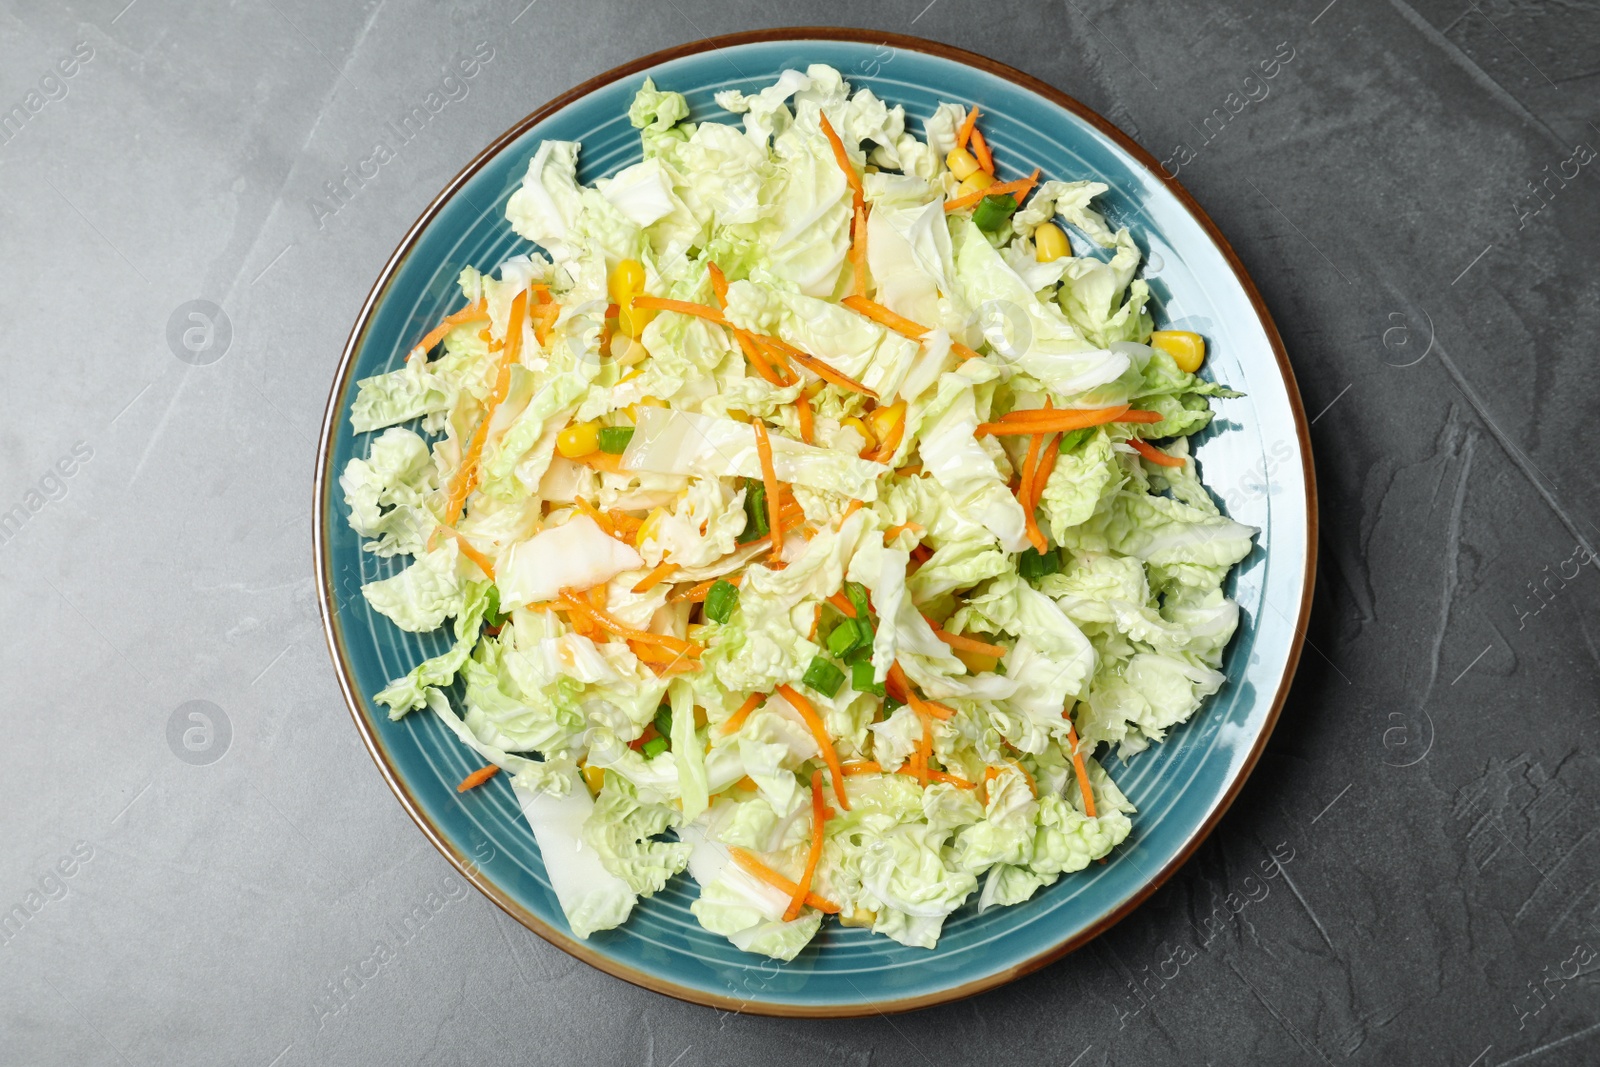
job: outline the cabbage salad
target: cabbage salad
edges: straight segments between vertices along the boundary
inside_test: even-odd
[[[1153,330],[1137,244],[1094,209],[1098,181],[1000,180],[976,110],[943,103],[915,135],[904,113],[818,64],[754,94],[719,92],[717,105],[743,120],[691,122],[685,97],[644,82],[629,111],[644,160],[588,185],[578,181],[579,143],[542,142],[506,209],[510,225],[530,246],[489,273],[461,271],[464,306],[411,349],[401,369],[360,381],[352,430],[376,435],[339,480],[365,551],[410,563],[362,589],[369,606],[409,633],[449,627],[454,642],[376,695],[395,720],[427,708],[485,763],[462,791],[504,771],[540,848],[550,883],[577,938],[621,925],[636,905],[688,870],[698,922],[745,951],[791,960],[830,916],[909,946],[934,947],[947,916],[974,896],[977,910],[1016,904],[1108,853],[1129,835],[1133,808],[1092,753],[1114,746],[1125,759],[1189,718],[1225,679],[1218,669],[1239,614],[1221,586],[1257,532],[1222,515],[1199,479],[1187,439],[1211,420],[1210,398],[1236,395],[1198,376],[1205,344],[1195,333]]]

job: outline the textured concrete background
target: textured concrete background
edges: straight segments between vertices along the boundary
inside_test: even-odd
[[[1065,1064],[1569,1064],[1600,1062],[1600,840],[1600,630],[1596,477],[1600,280],[1600,115],[1600,8],[1568,0],[1295,0],[1291,3],[903,0],[873,4],[507,0],[373,3],[0,0],[0,112],[24,103],[29,120],[0,136],[0,465],[0,512],[23,503],[30,518],[0,542],[0,670],[9,704],[0,791],[0,910],[23,903],[30,917],[0,939],[0,1060],[7,1064],[631,1063]],[[961,44],[1026,70],[1081,98],[1167,160],[1238,248],[1282,328],[1315,426],[1324,552],[1309,648],[1277,735],[1235,808],[1189,866],[1111,934],[1042,973],[974,1000],[910,1016],[822,1024],[721,1015],[625,986],[549,948],[468,888],[413,828],[372,768],[341,705],[316,620],[308,541],[314,437],[337,353],[373,275],[428,199],[480,147],[546,98],[637,54],[708,35],[777,24],[859,22]],[[329,216],[308,205],[343,168],[368,155],[382,125],[439,86],[447,61],[483,40],[495,57],[382,174]],[[1294,54],[1269,91],[1221,127],[1204,123],[1280,45]],[[331,983],[366,966],[378,936],[400,947],[349,999],[333,999]],[[1294,856],[1263,898],[1245,879],[1274,848]],[[221,306],[214,333],[184,335],[195,299]],[[428,901],[438,910],[403,941],[387,932]],[[196,700],[212,729],[183,743]]]

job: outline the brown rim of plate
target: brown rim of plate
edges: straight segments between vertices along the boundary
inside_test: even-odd
[[[796,27],[743,32],[694,41],[638,58],[591,79],[546,103],[499,137],[457,174],[409,229],[382,270],[361,309],[342,354],[330,394],[320,434],[313,513],[313,546],[323,627],[345,702],[368,750],[392,791],[421,831],[470,883],[508,914],[553,945],[600,970],[638,986],[685,1001],[735,1012],[786,1017],[839,1018],[911,1011],[969,997],[1007,983],[1054,962],[1110,928],[1137,907],[1179,869],[1207,837],[1234,801],[1264,750],[1286,700],[1302,651],[1314,590],[1318,541],[1317,498],[1308,427],[1295,378],[1281,338],[1260,294],[1228,240],[1184,187],[1166,175],[1156,159],[1103,117],[1057,89],[1008,65],[960,48],[907,35],[834,27]],[[339,420],[339,403],[371,314],[420,234],[461,186],[492,158],[545,118],[603,86],[687,55],[755,43],[806,40],[848,41],[919,52],[958,62],[997,76],[1044,97],[1090,125],[1160,178],[1219,248],[1251,302],[1273,350],[1294,415],[1306,488],[1306,546],[1300,610],[1286,666],[1262,731],[1242,767],[1211,814],[1181,850],[1124,903],[1075,936],[1009,968],[934,994],[860,1005],[818,1006],[753,1003],[684,987],[619,964],[524,909],[447,840],[420,809],[407,784],[395,775],[383,744],[366,719],[346,665],[342,635],[333,606],[326,547],[323,536],[325,490],[330,481],[332,433]]]

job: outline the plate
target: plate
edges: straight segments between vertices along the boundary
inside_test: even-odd
[[[1315,550],[1315,494],[1305,418],[1283,345],[1257,291],[1225,239],[1184,189],[1163,176],[1155,160],[1103,118],[1038,80],[973,53],[915,38],[839,29],[792,29],[714,38],[651,55],[600,76],[540,108],[488,147],[449,184],[405,236],[361,309],[337,370],[321,433],[314,513],[315,562],[326,635],[347,704],[369,750],[397,797],[428,838],[489,898],[542,937],[603,971],[661,993],[715,1007],[763,1014],[836,1017],[923,1008],[992,988],[1058,958],[1113,925],[1172,874],[1197,847],[1235,797],[1266,743],[1290,685],[1310,606]],[[1230,579],[1242,618],[1223,667],[1230,681],[1188,724],[1125,765],[1110,760],[1107,769],[1138,808],[1132,836],[1103,864],[1064,878],[1022,905],[978,912],[971,902],[950,917],[935,950],[917,949],[832,923],[790,964],[748,955],[700,927],[687,908],[696,894],[686,874],[637,908],[623,927],[579,940],[571,935],[505,775],[462,797],[454,787],[480,761],[425,710],[393,723],[370,696],[448,643],[446,632],[408,635],[368,608],[360,584],[393,573],[403,562],[361,552],[336,477],[369,440],[350,433],[348,418],[357,380],[398,368],[408,347],[461,302],[454,280],[466,264],[489,268],[526,247],[504,221],[504,208],[541,139],[581,140],[580,180],[589,183],[640,159],[639,138],[624,116],[643,77],[688,96],[694,118],[727,117],[712,101],[719,89],[757,91],[786,70],[821,62],[837,67],[849,81],[906,108],[916,131],[940,100],[978,104],[1004,179],[1040,167],[1046,178],[1102,180],[1111,190],[1098,200],[1113,227],[1126,225],[1145,251],[1158,324],[1197,331],[1209,338],[1208,374],[1247,395],[1217,402],[1218,418],[1197,442],[1204,479],[1230,516],[1262,529],[1255,549]]]

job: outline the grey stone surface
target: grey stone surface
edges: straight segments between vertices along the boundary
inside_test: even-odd
[[[0,669],[9,703],[0,790],[0,908],[39,905],[0,945],[0,1061],[9,1064],[635,1063],[1468,1064],[1600,1063],[1600,841],[1600,628],[1596,484],[1600,162],[1533,192],[1581,143],[1600,146],[1600,8],[1533,0],[1296,0],[1292,3],[904,0],[876,4],[475,0],[466,3],[140,0],[0,1],[0,112],[39,90],[44,103],[0,143],[1,505],[41,503],[0,545]],[[703,36],[769,25],[840,22],[913,33],[971,47],[1050,81],[1108,116],[1161,158],[1192,149],[1180,176],[1240,251],[1283,330],[1311,414],[1322,498],[1322,565],[1307,657],[1269,752],[1233,810],[1187,868],[1109,935],[1035,976],[966,1002],[907,1016],[821,1023],[728,1016],[638,990],[573,962],[472,893],[414,829],[375,773],[342,708],[317,622],[308,543],[314,436],[339,348],[372,278],[409,223],[464,160],[541,101],[632,56]],[[317,220],[306,201],[369,149],[384,120],[427,95],[454,54],[487,39],[495,58],[420,136],[334,216]],[[377,934],[432,894],[445,905],[378,973],[336,1006],[329,984],[370,957]],[[1207,136],[1206,117],[1285,41],[1295,56],[1262,99]],[[1245,878],[1275,846],[1295,856],[1264,896]]]

